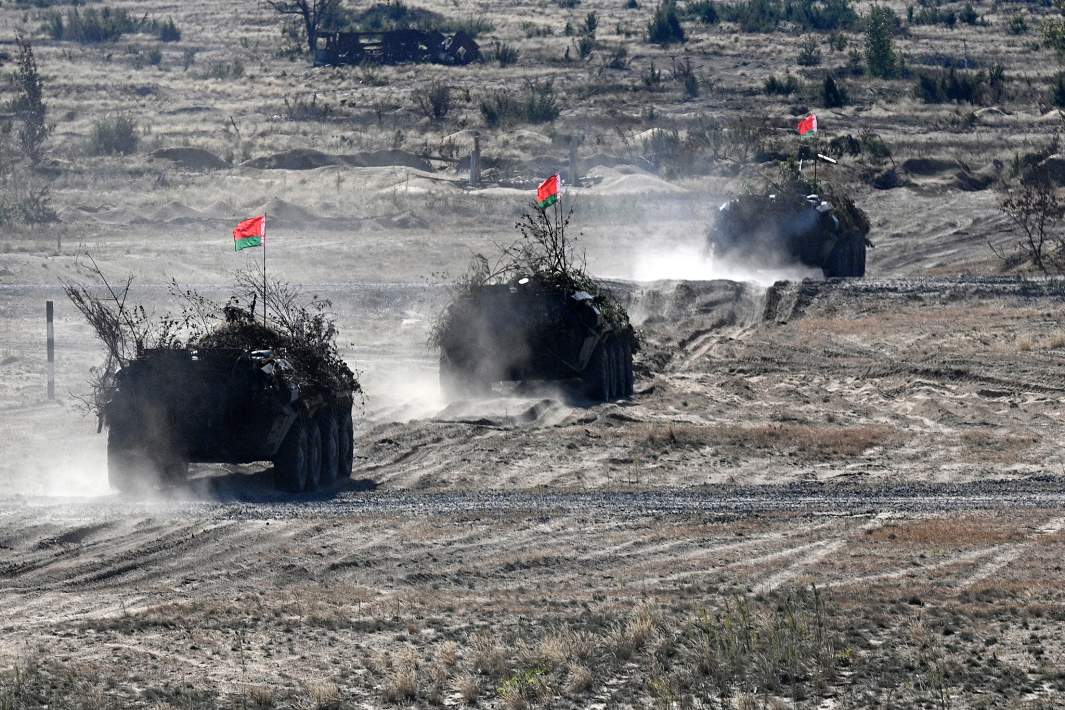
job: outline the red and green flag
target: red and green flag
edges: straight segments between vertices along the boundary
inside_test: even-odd
[[[540,208],[545,208],[557,202],[559,198],[560,186],[560,176],[555,174],[540,184],[537,190],[537,203]]]
[[[265,239],[266,217],[262,215],[242,221],[233,231],[234,247],[235,251],[239,251],[246,248],[253,247],[262,246]]]
[[[802,136],[806,136],[807,134],[816,133],[818,129],[818,124],[816,115],[811,113],[800,121],[797,127],[798,133]]]

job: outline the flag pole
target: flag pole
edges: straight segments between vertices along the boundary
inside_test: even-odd
[[[263,298],[264,328],[268,327],[267,324],[267,266],[267,257],[266,253],[267,245],[266,228],[267,214],[264,210],[263,221],[263,235],[262,239],[263,251],[264,290]]]

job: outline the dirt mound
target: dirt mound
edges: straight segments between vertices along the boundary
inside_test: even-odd
[[[603,195],[618,195],[641,194],[660,192],[682,194],[688,192],[683,187],[671,183],[657,176],[645,172],[635,167],[602,168],[595,172],[603,179],[596,188],[595,193]]]
[[[228,168],[230,165],[214,154],[204,149],[191,147],[175,147],[155,150],[149,154],[150,158],[170,161],[185,169],[192,170],[212,170]]]
[[[154,214],[154,221],[175,224],[185,224],[197,222],[206,219],[206,215],[183,203],[175,201],[171,201],[157,209]]]
[[[288,227],[293,226],[298,226],[308,223],[318,221],[321,217],[302,207],[276,197],[252,209],[260,214],[266,214],[271,224]]]
[[[240,166],[261,169],[310,170],[325,167],[341,166],[354,167],[408,167],[428,172],[432,171],[431,163],[423,157],[403,151],[393,150],[384,150],[342,155],[332,155],[310,149],[297,149],[245,161]]]
[[[353,167],[407,167],[432,173],[432,167],[429,161],[423,157],[412,153],[396,150],[382,150],[345,155],[340,157],[346,165]]]
[[[341,161],[336,157],[315,150],[305,149],[297,149],[253,159],[243,162],[240,166],[261,169],[307,170],[324,167],[338,165]]]
[[[902,162],[900,167],[904,171],[912,175],[925,176],[934,176],[949,172],[956,171],[960,168],[965,168],[957,161],[948,159],[928,158],[911,158]]]

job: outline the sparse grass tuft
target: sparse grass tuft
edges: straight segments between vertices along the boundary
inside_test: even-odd
[[[476,677],[469,673],[462,673],[454,680],[454,689],[462,701],[468,705],[472,705],[476,703],[480,693],[480,686]]]
[[[134,119],[128,114],[119,114],[94,121],[88,144],[88,151],[90,155],[99,156],[122,155],[128,155],[137,151],[140,139]]]
[[[420,87],[415,90],[413,96],[419,112],[434,122],[442,121],[448,114],[451,108],[451,88],[444,82],[434,81],[427,87]]]
[[[783,78],[779,78],[775,75],[771,75],[764,83],[764,90],[767,95],[772,95],[789,96],[793,93],[797,92],[800,88],[799,80],[789,72],[786,72]]]
[[[414,701],[418,695],[419,685],[417,652],[412,648],[408,648],[390,658],[391,662],[382,687],[383,698],[388,702],[401,703]]]
[[[515,47],[504,42],[496,41],[493,45],[488,55],[490,59],[495,61],[503,68],[516,64],[520,55],[520,51]]]
[[[479,634],[472,639],[470,644],[471,662],[474,671],[494,678],[502,677],[506,672],[507,668],[506,659],[506,652],[496,636],[488,634]]]

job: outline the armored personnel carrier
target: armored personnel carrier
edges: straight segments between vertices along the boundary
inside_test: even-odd
[[[564,286],[557,281],[535,276],[516,278],[505,283],[480,285],[459,296],[449,307],[437,340],[440,350],[440,380],[443,393],[449,400],[486,394],[495,383],[510,381],[570,381],[578,384],[586,397],[599,402],[632,396],[634,383],[633,354],[638,342],[625,312],[607,297]]]
[[[352,387],[329,385],[273,351],[225,347],[146,350],[117,372],[110,398],[101,412],[108,429],[108,469],[110,486],[122,491],[184,480],[190,462],[239,463],[273,461],[278,486],[292,492],[309,491],[350,475],[353,457]]]
[[[867,217],[849,198],[838,194],[821,195],[815,192],[815,186],[804,181],[796,181],[789,184],[772,186],[760,194],[745,194],[722,205],[708,235],[708,245],[713,255],[741,263],[771,267],[797,262],[813,268],[820,268],[826,278],[865,276],[867,240],[870,227]]]

